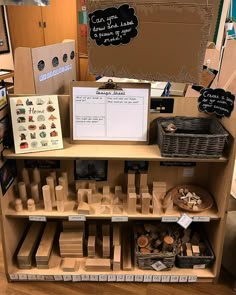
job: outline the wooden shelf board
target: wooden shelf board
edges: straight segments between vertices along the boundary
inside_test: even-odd
[[[11,159],[71,159],[82,158],[87,159],[91,158],[95,160],[98,159],[119,159],[142,160],[165,161],[195,162],[227,162],[227,158],[223,156],[219,158],[215,159],[193,158],[184,158],[162,157],[160,151],[159,147],[156,145],[123,145],[89,144],[71,144],[69,138],[64,138],[64,148],[59,150],[46,151],[40,152],[29,153],[19,154],[15,154],[12,149],[4,151],[4,157]]]

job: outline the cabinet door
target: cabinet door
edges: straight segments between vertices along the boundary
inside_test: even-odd
[[[50,5],[42,8],[43,21],[44,25],[45,45],[49,45],[62,42],[65,39],[70,39],[77,40],[77,9],[76,0],[71,0],[67,1],[61,0],[51,0]]]
[[[44,45],[44,34],[42,20],[42,14],[41,7],[35,6],[17,6],[11,5],[13,6],[7,6],[7,11],[9,27],[11,39],[12,46],[13,52],[16,47],[39,47]]]

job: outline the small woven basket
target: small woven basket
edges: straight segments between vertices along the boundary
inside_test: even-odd
[[[162,117],[157,119],[157,130],[158,128],[157,142],[159,146],[161,151],[161,155],[165,157],[185,157],[208,158],[217,158],[221,157],[227,138],[229,134],[217,119],[211,118],[180,117],[170,117],[162,118]],[[175,132],[171,133],[166,132],[165,129],[169,124],[174,124],[176,128]]]

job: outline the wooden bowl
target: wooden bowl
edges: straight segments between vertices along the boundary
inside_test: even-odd
[[[186,211],[193,212],[201,212],[210,209],[213,205],[213,199],[211,195],[204,189],[201,187],[193,185],[179,185],[168,191],[165,197],[166,198],[170,197],[170,195],[172,199],[174,204],[180,208]],[[194,210],[188,207],[180,197],[182,196],[179,192],[180,189],[188,189],[191,193],[195,192],[195,194],[199,196],[202,200],[202,204],[198,205],[198,210]]]

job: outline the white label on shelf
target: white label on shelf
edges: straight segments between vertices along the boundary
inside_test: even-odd
[[[28,278],[27,274],[19,274],[19,280],[28,280]]]
[[[44,275],[44,280],[47,281],[54,281],[54,279],[53,275]]]
[[[183,227],[185,229],[187,229],[190,224],[191,224],[193,220],[190,216],[185,213],[180,217],[180,218],[177,223]]]
[[[146,282],[152,282],[152,275],[144,275],[144,277],[143,281]]]
[[[188,281],[189,283],[196,282],[197,282],[197,276],[188,276]]]
[[[194,175],[194,173],[195,169],[191,167],[192,168],[184,168],[183,171],[183,177],[193,177]]]
[[[175,283],[178,282],[179,282],[179,276],[171,276],[170,281],[171,282]]]
[[[163,283],[167,282],[170,282],[170,275],[165,275],[161,276],[161,282],[165,282]]]
[[[63,281],[72,281],[72,276],[70,275],[63,275]]]
[[[188,278],[189,277],[185,276],[181,275],[183,276],[179,276],[179,283],[184,283],[188,282]]]
[[[29,221],[44,222],[48,221],[47,220],[46,216],[36,216],[33,215],[29,216]]]
[[[90,281],[90,275],[84,275],[86,274],[82,275],[81,276],[81,280],[84,281]]]
[[[100,274],[99,277],[99,281],[105,282],[103,281],[108,281],[108,276],[104,274]]]
[[[72,277],[72,281],[75,282],[81,281],[81,275],[73,275]]]
[[[206,267],[206,265],[204,264],[200,264],[198,265],[193,265],[193,269],[205,269]]]
[[[36,275],[28,274],[28,280],[31,281],[36,281],[37,280],[37,276]]]
[[[161,282],[161,277],[163,276],[159,275],[153,275],[152,279],[154,283],[155,282]]]
[[[86,216],[84,215],[70,215],[72,216],[68,216],[68,221],[86,221]]]
[[[44,281],[45,279],[44,275],[37,275],[37,280],[40,281]]]
[[[144,277],[142,276],[144,275],[135,275],[135,282],[143,282]]]
[[[125,275],[117,275],[117,282],[125,282]]]
[[[116,275],[111,274],[109,275],[108,276],[108,281],[111,282],[118,280],[116,279]]]
[[[174,216],[164,216],[161,218],[161,222],[177,222],[179,218],[180,217]]]
[[[128,222],[128,216],[112,216],[111,221],[114,222]]]
[[[125,275],[125,281],[128,282],[133,282],[134,280],[134,275]]]
[[[63,281],[63,276],[61,275],[54,275],[54,280],[57,281]]]
[[[16,274],[9,274],[10,280],[19,280],[19,276]]]
[[[193,222],[210,222],[210,217],[206,216],[195,216],[191,219],[193,219]]]
[[[99,275],[92,274],[91,276],[90,274],[90,281],[99,281]]]
[[[167,268],[165,264],[161,261],[159,261],[155,262],[155,263],[151,265],[153,269],[157,270],[155,271],[160,271]]]

